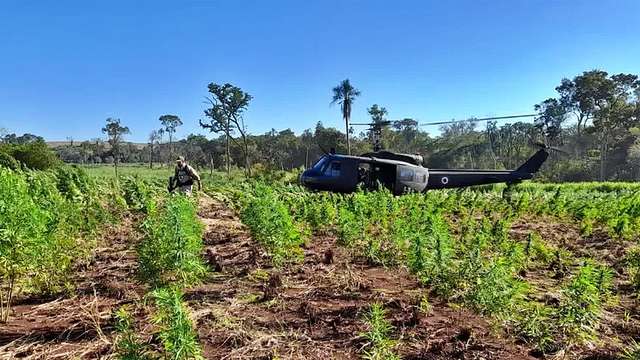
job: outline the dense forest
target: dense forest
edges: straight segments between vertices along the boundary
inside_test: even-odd
[[[518,122],[498,126],[496,122],[480,122],[473,119],[441,126],[438,136],[433,136],[412,119],[394,121],[382,130],[382,142],[385,148],[400,152],[422,154],[425,159],[425,166],[461,168],[515,168],[533,153],[538,142],[554,146],[564,151],[555,153],[542,171],[542,179],[549,181],[640,180],[640,82],[637,75],[627,74],[611,75],[601,70],[591,70],[569,79],[563,79],[555,89],[557,95],[533,106],[538,116],[532,121]],[[348,125],[351,105],[360,93],[346,80],[334,89],[334,101],[341,104],[341,110],[349,136],[335,128],[325,126],[320,122],[298,135],[290,130],[272,130],[261,135],[249,134],[241,113],[248,107],[252,97],[235,86],[210,84],[208,88],[210,107],[203,112],[207,121],[199,120],[200,125],[214,134],[212,139],[199,135],[191,135],[179,140],[172,139],[177,127],[183,123],[176,115],[164,115],[160,117],[159,129],[149,135],[147,144],[126,143],[123,137],[130,132],[118,119],[108,119],[103,132],[109,138],[78,142],[71,141],[54,149],[63,161],[74,163],[147,163],[151,166],[171,163],[176,154],[183,155],[198,168],[225,168],[228,155],[230,166],[258,169],[290,169],[309,166],[326,150],[333,148],[339,152],[356,154],[372,151],[372,135],[368,130]],[[22,146],[44,140],[36,136],[8,134],[2,137],[3,146]],[[368,107],[372,122],[383,123],[387,120],[387,109],[377,104]]]

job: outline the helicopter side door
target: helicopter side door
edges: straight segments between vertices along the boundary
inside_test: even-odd
[[[356,161],[346,158],[333,158],[325,165],[322,171],[323,177],[322,177],[326,187],[331,190],[341,192],[352,192],[356,190],[358,177],[358,173]]]
[[[373,161],[371,164],[370,189],[377,189],[380,185],[386,188],[390,191],[395,194],[396,184],[396,165],[392,164]]]

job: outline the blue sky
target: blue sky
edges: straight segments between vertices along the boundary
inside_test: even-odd
[[[118,117],[131,128],[130,141],[145,141],[150,131],[159,126],[158,116],[177,113],[185,123],[178,136],[201,131],[197,123],[205,106],[202,102],[208,82],[231,82],[255,96],[245,118],[252,134],[291,127],[297,133],[321,120],[327,126],[342,126],[338,106],[329,106],[332,87],[346,77],[363,93],[354,105],[352,122],[367,119],[366,108],[375,103],[388,107],[390,118],[411,117],[424,121],[531,112],[533,104],[553,95],[561,77],[571,77],[583,71],[598,68],[614,73],[625,72],[640,73],[640,0],[593,1],[508,0],[498,1],[204,1],[64,1],[0,0],[0,126],[16,133],[31,132],[52,140],[62,140],[69,136],[81,140],[102,136],[100,129],[107,117]]]

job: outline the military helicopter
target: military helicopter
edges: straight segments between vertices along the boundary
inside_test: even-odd
[[[375,190],[381,185],[396,195],[412,192],[423,192],[433,189],[455,188],[494,183],[504,183],[511,184],[532,178],[549,156],[549,150],[558,150],[542,144],[536,144],[541,148],[516,170],[437,169],[423,167],[423,157],[419,155],[396,153],[381,149],[380,137],[382,126],[389,125],[384,123],[374,124],[352,124],[354,125],[371,125],[374,141],[374,151],[357,156],[338,154],[333,150],[327,152],[310,168],[302,173],[300,180],[301,184],[311,190],[328,191],[346,193],[354,192],[360,186],[366,189]],[[533,114],[473,119],[473,121],[480,121],[537,116]],[[421,125],[437,125],[458,122],[457,120],[420,124]]]

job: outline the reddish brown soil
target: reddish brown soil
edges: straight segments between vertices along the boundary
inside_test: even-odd
[[[546,243],[570,251],[575,258],[565,276],[559,277],[553,269],[543,268],[528,272],[524,275],[524,279],[534,286],[534,292],[538,299],[559,299],[561,287],[570,281],[571,272],[575,272],[583,263],[585,259],[592,259],[613,269],[613,287],[612,291],[616,298],[605,305],[597,339],[594,343],[571,348],[572,358],[593,359],[616,359],[625,346],[635,340],[640,339],[640,306],[637,293],[630,284],[624,263],[626,250],[638,242],[611,238],[603,228],[597,228],[591,236],[581,236],[579,224],[548,217],[525,217],[517,221],[513,226],[511,232],[511,238],[524,242],[530,232],[537,232]]]
[[[112,314],[119,305],[139,298],[142,293],[134,280],[136,266],[135,251],[131,249],[137,240],[133,227],[134,219],[127,217],[120,224],[106,227],[98,242],[98,246],[92,259],[88,262],[79,264],[74,272],[72,283],[75,288],[70,293],[44,298],[22,297],[17,299],[8,323],[0,325],[0,359],[100,359],[109,358],[112,345]]]
[[[603,228],[596,228],[591,236],[581,236],[579,223],[572,222],[568,220],[565,221],[550,217],[524,217],[516,222],[512,227],[511,235],[516,239],[524,240],[529,233],[533,231],[541,235],[546,242],[556,246],[564,248],[572,252],[576,257],[597,259],[600,262],[611,266],[617,270],[622,268],[627,249],[636,244],[638,239],[635,242],[621,239],[612,239]]]
[[[430,311],[420,311],[420,299],[428,293],[405,269],[374,266],[364,263],[345,248],[335,244],[335,236],[314,234],[304,249],[304,263],[277,269],[272,267],[266,254],[252,239],[233,211],[211,198],[202,197],[200,215],[207,228],[205,238],[205,257],[216,271],[200,286],[186,291],[185,296],[192,310],[205,358],[220,359],[355,359],[362,356],[368,344],[361,334],[368,330],[363,317],[374,302],[383,304],[394,330],[390,336],[398,343],[395,349],[404,359],[533,359],[524,346],[517,344],[482,317],[432,298]],[[33,359],[112,359],[113,313],[120,305],[139,301],[145,291],[135,280],[136,261],[134,247],[138,237],[133,228],[134,219],[128,217],[120,225],[107,227],[91,262],[78,266],[72,281],[76,288],[67,294],[45,298],[19,297],[8,324],[0,324],[0,359],[28,358]],[[577,224],[560,223],[555,219],[526,219],[518,220],[511,232],[512,238],[524,241],[531,230],[538,231],[546,242],[568,249],[577,257],[591,257],[612,266],[617,272],[614,292],[620,295],[619,303],[606,306],[598,343],[559,356],[564,359],[613,359],[621,344],[640,337],[640,309],[621,262],[628,242],[613,241],[600,229],[591,237],[580,236]],[[534,285],[540,301],[558,296],[558,290],[569,278],[554,278],[551,270],[545,268],[528,271],[522,278]]]
[[[207,227],[205,240],[208,257],[212,264],[221,267],[221,271],[212,275],[203,285],[188,291],[186,296],[197,323],[197,330],[207,358],[216,359],[269,359],[277,357],[283,359],[355,359],[361,357],[368,344],[361,334],[368,329],[363,317],[373,303],[380,302],[387,310],[387,318],[395,328],[391,336],[397,342],[396,351],[405,359],[531,359],[526,349],[498,336],[487,321],[465,310],[452,308],[433,299],[428,313],[421,312],[418,307],[421,297],[428,292],[405,269],[376,267],[361,263],[345,249],[335,244],[335,237],[314,235],[304,250],[304,263],[278,270],[270,266],[267,257],[251,238],[232,211],[207,197],[202,201],[200,214]]]

